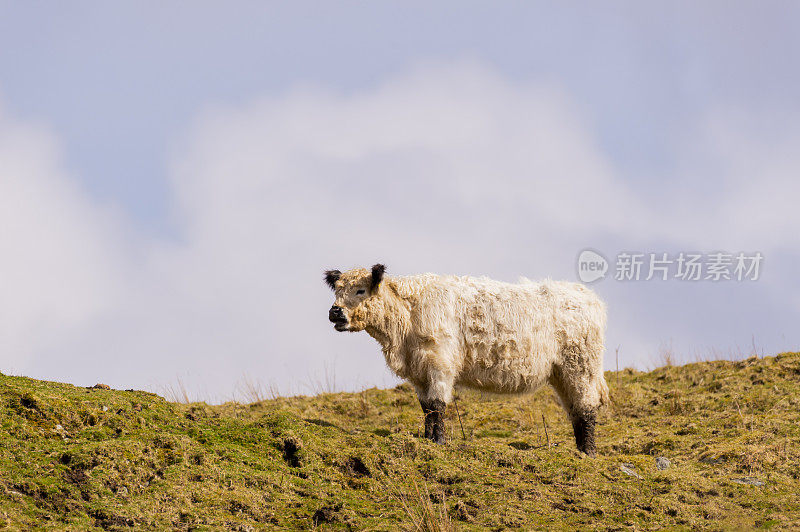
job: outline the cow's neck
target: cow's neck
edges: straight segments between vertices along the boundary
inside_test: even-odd
[[[382,305],[371,314],[366,327],[366,331],[381,344],[383,353],[389,368],[400,376],[404,377],[405,362],[403,354],[403,346],[411,326],[410,313],[407,303],[397,293],[393,286],[388,283],[383,283],[386,285],[381,287],[382,293],[380,298]]]

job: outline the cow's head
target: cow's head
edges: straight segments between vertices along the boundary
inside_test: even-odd
[[[369,270],[360,268],[342,272],[338,270],[325,271],[324,280],[335,293],[335,301],[329,312],[329,318],[337,331],[362,331],[366,326],[366,319],[369,303],[378,296],[380,285],[383,279],[386,268],[381,264],[376,264]]]

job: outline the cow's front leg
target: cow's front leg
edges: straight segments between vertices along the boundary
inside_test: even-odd
[[[445,425],[444,417],[446,410],[446,405],[443,400],[438,399],[428,400],[420,399],[420,403],[424,414],[425,438],[430,439],[437,443],[444,443]]]
[[[595,430],[596,420],[596,412],[592,411],[584,411],[586,412],[574,413],[571,416],[577,446],[579,451],[591,457],[596,456]]]
[[[427,386],[417,387],[417,392],[424,415],[425,437],[432,440],[437,443],[441,444],[445,444],[445,418],[446,408],[452,396],[453,380],[440,372],[435,372],[431,374]]]

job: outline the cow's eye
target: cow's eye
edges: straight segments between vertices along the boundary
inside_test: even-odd
[[[365,293],[365,290],[364,289],[360,289],[356,291],[357,296],[358,295],[361,295]]]

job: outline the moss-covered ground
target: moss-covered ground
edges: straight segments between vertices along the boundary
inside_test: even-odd
[[[548,389],[523,397],[492,397],[462,390],[458,402],[460,418],[449,408],[449,443],[441,447],[420,438],[421,412],[412,390],[406,385],[394,389],[275,399],[251,404],[178,404],[146,392],[93,389],[0,375],[0,525],[13,529],[176,529],[180,530],[343,529],[373,530],[596,529],[626,530],[663,529],[800,529],[800,352],[734,362],[720,361],[661,368],[645,373],[628,370],[606,374],[613,402],[598,426],[598,458],[582,458],[575,449],[569,424]],[[656,457],[669,459],[667,469],[657,469]]]

